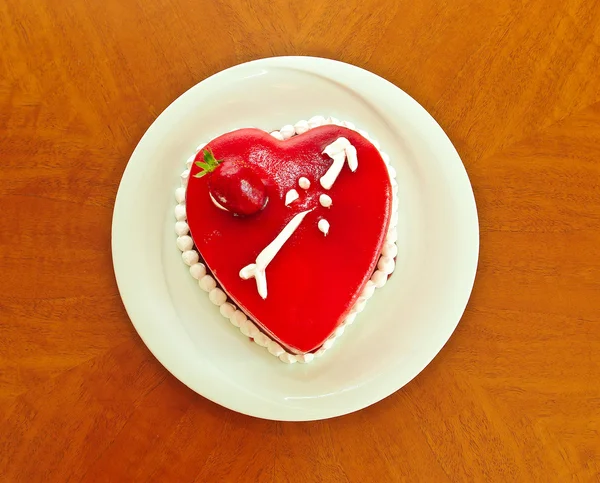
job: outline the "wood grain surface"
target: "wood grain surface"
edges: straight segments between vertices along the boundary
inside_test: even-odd
[[[0,17],[0,481],[309,482],[535,482],[600,481],[600,2],[587,0],[367,0],[343,2],[331,0],[1,0]],[[184,387],[153,358],[133,329],[120,300],[111,265],[110,234],[113,203],[122,172],[135,145],[159,113],[180,94],[204,78],[236,63],[273,55],[314,55],[342,60],[369,69],[403,88],[433,114],[457,146],[473,183],[480,216],[482,254],[473,295],[458,329],[437,358],[407,387],[372,407],[345,417],[315,423],[282,423],[253,419],[219,407]]]

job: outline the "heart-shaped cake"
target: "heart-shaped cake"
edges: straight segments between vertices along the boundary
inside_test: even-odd
[[[182,185],[176,192],[177,244],[192,275],[223,315],[249,337],[286,363],[309,362],[329,348],[361,311],[376,288],[384,285],[395,267],[397,207],[395,173],[386,154],[379,151],[378,143],[349,123],[317,116],[270,133],[255,128],[241,129],[221,135],[198,149],[182,175]]]

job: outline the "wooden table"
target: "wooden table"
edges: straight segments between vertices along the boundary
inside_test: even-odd
[[[587,0],[425,0],[416,2],[388,0],[290,2],[283,0],[3,0],[0,4],[0,434],[0,482],[72,481],[283,482],[497,481],[501,482],[600,481],[600,66],[600,2]],[[412,95],[435,116],[457,146],[474,185],[481,223],[480,266],[472,298],[458,329],[441,353],[414,381],[379,404],[346,417],[315,423],[281,423],[253,419],[222,408],[186,389],[155,360],[135,332],[122,305],[113,274],[110,249],[111,212],[121,175],[136,143],[158,114],[181,93],[207,76],[234,64],[269,55],[321,55],[357,64],[387,78]]]

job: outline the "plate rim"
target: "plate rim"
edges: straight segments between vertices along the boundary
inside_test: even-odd
[[[303,56],[281,56],[261,58],[229,67],[206,78],[189,88],[168,105],[146,130],[133,151],[122,174],[114,204],[111,231],[111,248],[114,273],[122,302],[136,331],[146,346],[158,361],[176,378],[196,393],[222,406],[237,412],[258,418],[285,421],[310,421],[337,417],[363,409],[382,400],[398,391],[423,371],[440,352],[451,337],[463,316],[471,296],[477,272],[479,260],[480,240],[479,219],[474,192],[468,173],[456,148],[443,129],[426,109],[402,89],[381,76],[360,67],[336,60],[321,57]],[[464,303],[459,304],[462,308],[448,335],[438,349],[431,356],[423,366],[408,377],[404,375],[399,383],[394,383],[392,388],[364,398],[360,404],[331,413],[318,415],[311,413],[305,417],[298,413],[296,408],[292,411],[295,415],[281,414],[273,415],[246,409],[243,404],[235,404],[213,393],[209,394],[205,391],[200,391],[190,383],[190,377],[174,368],[168,352],[173,352],[156,343],[143,329],[143,323],[136,322],[131,305],[126,302],[127,298],[124,279],[127,275],[123,274],[119,266],[119,253],[118,240],[121,235],[122,224],[119,218],[119,210],[125,196],[126,185],[132,159],[148,137],[173,106],[183,102],[195,90],[201,88],[203,83],[238,70],[257,66],[272,67],[291,67],[301,70],[311,64],[326,63],[341,69],[349,69],[364,76],[375,78],[379,82],[383,82],[392,88],[409,103],[424,114],[431,128],[443,136],[444,141],[459,163],[459,170],[466,180],[469,190],[461,194],[468,198],[469,216],[473,217],[472,223],[473,235],[470,260],[471,266],[467,267],[468,274],[463,276],[468,282],[469,288],[464,296]]]

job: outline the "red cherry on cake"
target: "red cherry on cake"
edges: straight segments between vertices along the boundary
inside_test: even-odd
[[[238,216],[250,216],[260,211],[265,207],[267,200],[267,194],[265,185],[257,172],[242,160],[224,161],[216,160],[211,151],[203,150],[204,161],[197,161],[196,165],[203,170],[194,176],[201,177],[209,174],[208,183],[209,193],[215,202],[223,208]]]

